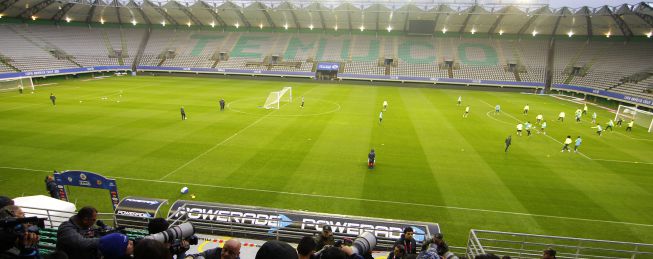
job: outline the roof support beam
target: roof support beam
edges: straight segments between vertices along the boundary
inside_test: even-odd
[[[604,7],[613,19],[618,26],[627,41],[633,36],[633,34],[631,30],[624,20],[623,20],[621,16],[619,15],[614,14],[610,8],[607,5]]]
[[[289,11],[293,19],[293,21],[297,30],[301,29],[301,27],[296,14],[295,11],[295,7],[289,5],[290,9],[290,11]]]
[[[380,29],[380,9],[377,5],[376,21],[376,30],[379,31]]]
[[[56,14],[52,16],[51,20],[53,20],[58,24],[63,18],[66,14],[75,4],[73,3],[67,3],[59,9]]]
[[[87,14],[87,18],[86,16],[85,22],[88,24],[92,23],[96,8],[99,3],[100,0],[95,0],[91,6],[88,13]]]
[[[226,2],[232,6],[233,10],[236,14],[241,20],[245,26],[246,27],[250,28],[252,26],[246,18],[241,8],[232,2],[228,1],[230,2]]]
[[[534,23],[541,13],[543,13],[547,7],[546,6],[541,8],[533,14],[531,18],[522,26],[518,32],[519,37],[520,36],[525,33],[528,28]]]
[[[351,18],[351,14],[350,7],[351,6],[347,5],[347,10],[346,12],[347,14],[349,31],[352,31],[353,29],[352,21]]]
[[[474,5],[471,9],[467,16],[466,17],[459,31],[460,34],[464,33],[466,30],[467,25],[473,14],[476,10],[478,6],[479,5]]]
[[[206,9],[219,24],[222,27],[226,27],[227,25],[226,23],[218,13],[214,11],[214,9],[205,2],[203,1],[199,1]]]
[[[3,12],[13,5],[20,0],[5,0],[1,2],[0,3],[0,13]]]
[[[121,24],[123,23],[122,20],[120,12],[120,8],[119,4],[117,0],[115,0],[115,7],[118,23]],[[137,6],[136,9],[140,11],[142,15],[144,15],[142,12],[141,8]]]
[[[143,5],[147,4],[149,5],[165,18],[170,24],[177,26],[180,24],[172,17],[162,8],[159,6],[154,5],[153,3],[147,0],[143,0]]]
[[[552,37],[554,37],[556,35],[559,24],[561,20],[564,16],[564,14],[567,9],[567,7],[562,7],[558,14],[559,15],[556,20],[551,36]]]
[[[319,6],[318,12],[322,26],[322,29],[324,30],[328,29],[327,28],[324,17],[323,13],[323,9],[322,9],[321,5],[318,5],[318,8]]]
[[[276,29],[277,27],[269,13],[266,6],[261,3],[262,2],[258,2],[259,7],[260,7],[263,14],[265,16],[268,23],[273,29]]]
[[[442,10],[444,7],[443,3],[442,5],[441,3],[438,7],[436,16],[434,20],[434,27],[435,31],[438,31],[438,27],[437,27],[440,16],[442,14]]]
[[[145,22],[149,25],[153,24],[152,23],[148,16],[145,13],[142,5],[140,6],[133,1],[132,0],[129,4],[133,6],[139,13]],[[119,11],[119,7],[115,7],[118,9]],[[145,4],[144,2],[143,4]]]
[[[408,9],[404,20],[404,32],[408,32],[409,21],[410,13],[410,9]]]
[[[23,11],[19,16],[20,17],[27,19],[36,14],[47,7],[48,6],[55,2],[55,0],[45,0],[38,3],[30,8]]]
[[[495,34],[497,29],[501,23],[502,20],[505,16],[508,11],[508,9],[505,9],[497,18],[493,24],[490,28],[488,32],[489,35]]]
[[[653,16],[643,13],[638,12],[634,12],[634,14],[641,18],[644,21],[651,27],[653,28]]]
[[[187,17],[196,25],[203,26],[203,23],[193,15],[189,8],[180,4],[180,3],[176,1],[172,1],[170,2],[174,2]]]
[[[593,36],[593,32],[592,25],[591,17],[592,13],[591,12],[587,6],[583,6],[585,7],[582,7],[582,12],[584,13],[586,21],[587,27],[587,37],[590,38]]]

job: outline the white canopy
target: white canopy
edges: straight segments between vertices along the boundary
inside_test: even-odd
[[[47,219],[45,223],[46,227],[58,227],[60,223],[67,221],[69,217],[76,213],[76,206],[72,203],[42,195],[19,197],[13,199],[16,205],[22,208],[26,217],[36,216],[40,218],[45,218]]]

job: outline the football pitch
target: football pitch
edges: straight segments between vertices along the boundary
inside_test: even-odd
[[[574,111],[583,105],[547,96],[515,93],[400,87],[232,79],[134,76],[97,80],[60,80],[56,85],[37,87],[36,92],[20,94],[16,91],[0,93],[0,195],[12,196],[46,194],[43,178],[53,170],[86,170],[116,179],[121,196],[141,196],[174,200],[191,198],[178,192],[185,185],[197,200],[339,214],[433,222],[439,223],[446,237],[453,246],[464,246],[469,230],[478,229],[649,243],[653,243],[653,136],[637,125],[632,133],[625,132],[625,124],[598,137],[588,115],[579,123],[574,122]],[[71,195],[78,207],[91,204],[106,212],[112,210],[106,191],[72,188]],[[260,108],[271,91],[278,91],[285,86],[292,86],[293,103],[282,103],[280,110]],[[579,153],[560,151],[567,135],[584,138]],[[517,123],[533,122],[535,129],[531,137],[515,135]],[[614,114],[590,104],[589,113],[597,112],[599,122],[604,126]],[[542,113],[548,124],[547,135],[538,133],[535,115]],[[367,155],[372,147],[377,152],[377,168],[367,169]],[[385,99],[390,104],[380,123],[378,117]],[[512,134],[512,147],[504,153],[504,139]],[[218,101],[222,97],[228,102],[225,111],[220,111]],[[564,123],[555,120],[562,110],[568,115]],[[188,120],[181,121],[180,106],[185,108]],[[56,107],[49,102],[50,92],[57,96]],[[466,105],[471,105],[468,119],[462,116]],[[527,103],[530,107],[529,115],[522,115],[522,109]],[[501,104],[502,113],[494,114],[495,104]],[[457,97],[462,95],[463,105],[456,106]],[[305,97],[305,106],[300,108],[301,96]]]

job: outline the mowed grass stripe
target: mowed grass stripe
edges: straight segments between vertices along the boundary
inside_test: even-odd
[[[653,182],[650,165],[590,161],[575,154],[560,153],[560,143],[568,133],[585,137],[582,150],[591,156],[605,155],[616,160],[650,159],[651,141],[637,141],[627,136],[651,139],[640,127],[632,133],[612,134],[597,138],[587,123],[573,124],[574,105],[546,96],[420,88],[376,87],[253,80],[231,80],[207,78],[125,77],[85,82],[68,80],[55,87],[44,88],[33,95],[0,94],[0,133],[0,147],[7,154],[0,159],[0,165],[29,168],[84,169],[118,177],[122,194],[179,199],[178,189],[187,184],[200,200],[391,218],[440,222],[450,242],[463,246],[469,228],[477,228],[605,239],[606,232],[618,240],[651,242],[653,236],[644,226],[653,222],[653,205],[642,201],[650,199]],[[157,179],[264,115],[266,111],[253,108],[254,113],[219,112],[217,101],[222,96],[230,103],[248,98],[261,105],[268,93],[292,84],[296,98],[306,89],[318,88],[313,93],[340,105],[338,112],[314,117],[290,117],[266,118],[265,127],[243,134],[194,162],[183,172],[166,182],[148,182],[128,179]],[[513,139],[513,150],[504,156],[503,141],[508,134],[514,134],[516,121],[506,116],[489,117],[486,112],[494,109],[477,100],[501,104],[503,109],[517,118],[533,119],[539,111],[545,114],[553,140],[538,135]],[[1,168],[0,186],[10,195],[42,193],[42,177],[26,177]],[[377,147],[382,143],[386,144],[379,154],[379,167],[371,171],[365,168],[365,157],[370,147]],[[464,107],[454,106],[458,95],[472,104],[472,115],[465,121],[461,118]],[[377,122],[382,100],[387,96],[391,103],[382,129]],[[101,96],[114,96],[123,88],[121,103],[102,102]],[[80,202],[96,202],[107,194],[88,192],[92,199],[80,198]],[[184,104],[190,119],[184,123],[179,120],[179,107]],[[54,109],[47,98],[51,90],[59,97],[59,105]],[[560,110],[568,112],[566,123],[554,123]],[[266,164],[257,167],[247,166],[263,154]],[[601,220],[627,221],[644,225],[620,225]],[[531,114],[522,117],[521,110],[527,102],[531,107]],[[599,121],[604,125],[609,113],[599,110]],[[496,211],[464,210],[450,206],[457,204],[464,208],[492,209]],[[257,172],[265,181],[248,178],[250,172]],[[598,219],[594,223],[565,217]],[[534,211],[559,217],[528,215]],[[308,135],[315,136],[312,143],[302,143]],[[90,96],[81,105],[78,100],[83,96]],[[73,190],[77,194],[88,195],[85,191]],[[227,189],[241,186],[252,189]],[[282,108],[281,113],[294,112]]]

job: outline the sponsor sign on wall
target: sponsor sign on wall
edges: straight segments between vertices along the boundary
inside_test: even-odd
[[[175,219],[181,219],[208,225],[224,226],[229,228],[238,227],[254,227],[263,234],[273,235],[285,231],[295,233],[299,232],[314,233],[320,232],[325,225],[331,226],[333,232],[336,237],[355,237],[364,232],[371,232],[381,241],[393,242],[401,237],[403,229],[407,227],[412,227],[415,233],[414,237],[419,243],[433,234],[440,232],[439,225],[435,223],[395,221],[393,220],[313,213],[233,205],[179,200],[172,205],[168,217]]]

